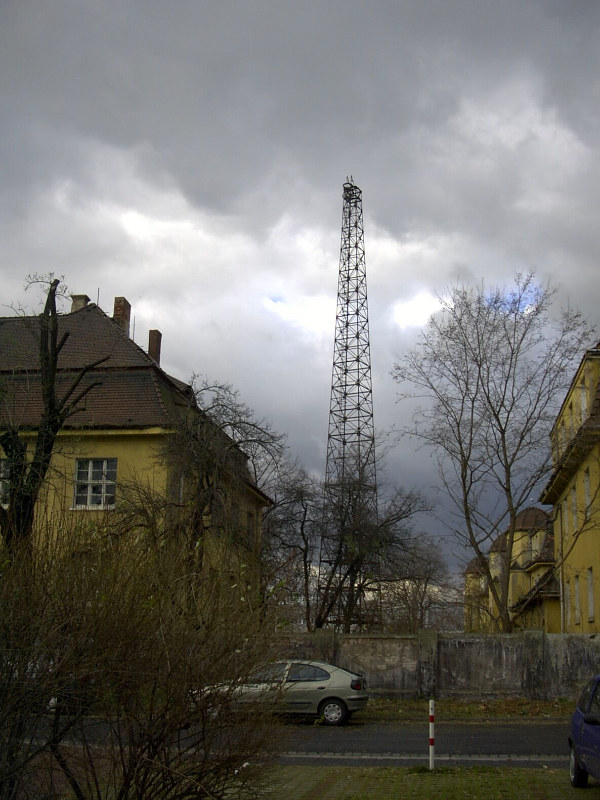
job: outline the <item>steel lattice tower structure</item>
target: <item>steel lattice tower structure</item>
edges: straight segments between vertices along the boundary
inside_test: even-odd
[[[326,485],[332,489],[359,478],[366,492],[372,493],[372,502],[376,503],[376,477],[371,369],[362,201],[362,193],[350,177],[343,186],[343,211],[334,348],[326,468]]]
[[[377,517],[377,492],[372,388],[362,201],[362,193],[351,177],[343,184],[343,211],[333,363],[325,478],[325,496],[329,509],[334,509],[327,529],[322,533],[319,573],[319,596],[321,600],[321,620],[347,626],[355,623],[361,600],[365,570],[373,571],[373,566],[365,558],[367,537]],[[327,606],[326,595],[336,593],[336,601],[329,611],[322,612]]]

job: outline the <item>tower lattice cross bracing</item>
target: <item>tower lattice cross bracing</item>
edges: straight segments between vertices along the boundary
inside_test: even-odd
[[[373,411],[364,235],[361,191],[350,178],[343,186],[343,212],[334,349],[326,469],[326,483],[331,490],[337,485],[360,479],[366,491],[376,492]]]
[[[350,177],[343,186],[343,213],[332,378],[325,478],[324,509],[319,562],[319,577],[315,626],[333,625],[346,631],[362,628],[366,621],[366,591],[378,574],[377,489],[365,255],[361,191]]]

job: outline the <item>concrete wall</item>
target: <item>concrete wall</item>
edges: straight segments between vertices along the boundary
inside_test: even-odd
[[[600,672],[600,635],[545,634],[540,631],[529,631],[513,634],[438,634],[434,631],[421,631],[418,636],[341,635],[329,631],[319,631],[314,634],[299,634],[282,641],[284,654],[289,657],[322,660],[365,674],[371,690],[408,696],[473,697],[522,696],[533,698],[575,697],[589,677]]]

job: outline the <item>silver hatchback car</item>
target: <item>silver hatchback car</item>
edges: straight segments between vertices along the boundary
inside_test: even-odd
[[[340,725],[347,721],[352,713],[365,707],[368,701],[366,681],[363,676],[326,663],[311,661],[290,660],[269,664],[250,678],[249,682],[235,688],[234,697],[237,704],[242,705],[254,703],[272,703],[274,710],[280,713],[318,716],[328,725]]]

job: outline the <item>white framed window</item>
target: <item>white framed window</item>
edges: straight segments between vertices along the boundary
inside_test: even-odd
[[[587,584],[588,606],[588,621],[593,622],[595,617],[594,598],[593,570],[591,566],[587,571]]]
[[[576,575],[574,581],[574,594],[575,616],[575,624],[581,624],[581,609],[580,586],[579,577],[580,576]]]
[[[566,581],[564,588],[564,598],[565,618],[566,628],[568,632],[571,624],[571,590],[570,581]]]
[[[9,480],[10,468],[8,459],[0,459],[0,504],[7,507],[9,500]]]
[[[575,535],[578,529],[578,519],[577,498],[577,494],[576,487],[577,486],[573,485],[570,493],[571,505],[572,527],[572,533]]]
[[[117,458],[108,458],[106,459],[80,459],[76,460],[75,479],[74,502],[74,508],[90,508],[97,509],[114,507],[116,495]]]

